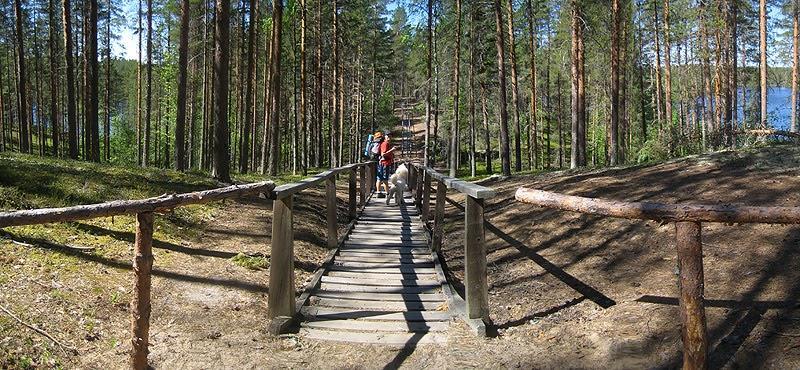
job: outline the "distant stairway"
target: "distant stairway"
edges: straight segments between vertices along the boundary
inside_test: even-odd
[[[395,345],[407,345],[421,343],[446,343],[446,334],[454,315],[448,306],[449,287],[440,267],[431,252],[428,235],[410,196],[405,195],[407,205],[385,205],[385,199],[371,197],[352,231],[325,270],[317,287],[310,291],[310,297],[301,311],[305,318],[301,325],[301,334],[308,338],[324,340]]]

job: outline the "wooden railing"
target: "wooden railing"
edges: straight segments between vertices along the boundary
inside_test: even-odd
[[[707,369],[708,338],[705,315],[703,262],[702,257],[701,222],[730,223],[800,224],[800,207],[764,207],[725,205],[672,205],[644,202],[632,203],[572,196],[525,188],[519,188],[516,193],[516,199],[522,202],[553,209],[620,218],[671,222],[675,224],[679,273],[679,309],[682,327],[681,335],[684,349],[683,369]]]
[[[262,193],[274,200],[274,206],[269,289],[269,316],[272,320],[270,330],[281,331],[296,317],[293,259],[293,236],[292,199],[295,194],[325,180],[326,188],[328,247],[337,247],[338,235],[335,180],[339,174],[349,173],[348,213],[351,218],[356,217],[357,197],[356,174],[360,174],[360,204],[364,204],[374,182],[374,164],[361,163],[348,165],[327,171],[299,182],[277,186],[269,181],[182,194],[174,194],[140,200],[118,201],[69,207],[0,212],[0,228],[15,226],[74,221],[103,217],[135,214],[137,219],[133,262],[134,288],[131,303],[131,366],[135,369],[147,369],[151,305],[150,295],[153,260],[152,250],[154,213],[163,212],[186,205],[204,203]]]
[[[436,180],[436,200],[432,231],[432,249],[438,253],[442,243],[445,206],[447,191],[452,189],[465,195],[465,222],[464,226],[465,268],[465,306],[464,313],[468,323],[480,335],[485,335],[485,323],[489,322],[487,271],[484,218],[484,200],[495,196],[495,191],[490,188],[443,175],[431,168],[412,163],[407,163],[410,170],[410,176],[409,183],[414,190],[415,203],[419,206],[421,218],[427,223],[430,219],[430,195],[432,182]]]

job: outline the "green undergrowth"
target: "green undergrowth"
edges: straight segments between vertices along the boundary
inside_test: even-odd
[[[231,262],[236,265],[242,267],[252,270],[266,270],[269,266],[269,258],[262,256],[250,256],[243,253],[240,253],[235,256],[231,258]]]

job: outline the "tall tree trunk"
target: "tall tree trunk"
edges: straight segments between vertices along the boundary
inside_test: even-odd
[[[653,28],[655,51],[655,78],[656,92],[655,99],[657,119],[657,124],[659,135],[660,136],[662,132],[664,119],[663,102],[662,103],[663,91],[661,72],[661,54],[659,36],[658,4],[656,0],[653,0]]]
[[[430,146],[431,114],[431,94],[432,74],[433,46],[433,29],[432,25],[433,21],[433,0],[427,0],[427,51],[425,93],[425,120],[426,124],[425,129],[423,152],[423,163],[425,166],[429,166]]]
[[[17,54],[17,67],[18,113],[18,120],[20,128],[19,132],[20,136],[20,151],[24,153],[31,153],[30,136],[30,129],[28,115],[26,78],[25,65],[25,52],[23,24],[25,15],[24,16],[21,0],[14,0],[16,24],[16,41],[18,49]]]
[[[268,170],[269,176],[277,176],[279,170],[280,158],[280,116],[281,96],[280,92],[281,86],[281,52],[282,26],[283,0],[273,0],[273,11],[272,54],[270,59],[271,65],[271,78],[270,82],[271,88],[271,105],[272,111],[270,128],[272,131],[270,135],[272,141],[270,159]]]
[[[487,107],[487,89],[484,81],[480,81],[481,102],[482,118],[484,130],[484,145],[485,149],[484,154],[485,165],[487,174],[493,174],[492,155],[492,151],[490,138],[489,115]]]
[[[339,119],[340,115],[339,108],[340,106],[338,101],[340,89],[344,88],[339,84],[340,78],[339,79],[340,70],[339,66],[338,29],[338,0],[333,0],[332,21],[332,36],[331,40],[332,44],[333,61],[332,72],[333,78],[332,105],[333,111],[331,115],[330,144],[330,163],[331,167],[337,167],[341,164],[339,156],[340,147],[342,143],[338,142],[339,134],[343,124]]]
[[[450,158],[450,167],[449,174],[452,178],[457,176],[458,162],[458,158],[460,154],[459,135],[459,99],[460,77],[460,61],[461,39],[461,0],[455,0],[456,28],[456,34],[454,58],[454,64],[453,76],[454,80],[453,91],[453,121],[451,127]]]
[[[707,24],[708,20],[707,7],[706,0],[700,0],[698,4],[700,16],[700,27],[701,55],[702,63],[701,61],[702,79],[704,83],[703,106],[703,126],[701,127],[702,133],[702,145],[704,149],[707,147],[708,136],[713,130],[713,121],[712,116],[713,108],[711,83],[710,62],[710,50],[708,44]]]
[[[230,46],[229,42],[230,12],[230,0],[216,0],[215,34],[214,71],[214,98],[213,102],[214,106],[213,117],[214,115],[213,161],[212,176],[222,182],[230,182],[230,162],[228,116],[228,104],[229,94],[228,87]]]
[[[247,68],[247,75],[242,134],[239,153],[239,172],[244,173],[248,172],[249,168],[249,162],[250,136],[252,128],[255,126],[255,115],[253,111],[255,100],[255,80],[257,60],[256,42],[257,38],[258,20],[258,0],[249,0],[249,26],[247,50],[248,61]]]
[[[767,80],[767,36],[766,32],[767,26],[766,0],[759,0],[759,24],[760,46],[760,96],[760,116],[761,128],[763,129],[767,128],[768,123],[767,110],[767,95],[768,91]]]
[[[530,80],[531,85],[530,108],[530,118],[529,133],[530,137],[529,150],[530,169],[535,169],[539,168],[538,128],[537,109],[536,101],[537,97],[537,84],[536,79],[537,75],[536,66],[536,49],[537,45],[536,34],[537,29],[535,15],[532,4],[532,0],[527,0],[527,10],[529,38],[530,58]]]
[[[300,122],[302,135],[301,168],[303,176],[307,175],[309,147],[307,108],[306,104],[307,100],[306,92],[307,88],[306,43],[307,20],[306,7],[306,0],[300,0],[300,16],[301,20],[300,35]]]
[[[470,16],[470,30],[469,34],[470,48],[469,79],[469,99],[470,131],[469,143],[470,163],[470,177],[476,177],[476,143],[475,90],[475,64],[477,63],[475,46],[476,42],[476,12],[473,6],[471,7]]]
[[[585,102],[584,73],[583,37],[582,12],[580,8],[580,0],[571,0],[572,6],[572,61],[571,65],[572,73],[572,87],[571,94],[572,114],[571,129],[572,133],[571,154],[571,168],[575,168],[586,165],[586,156],[585,145],[586,141],[585,132]]]
[[[791,122],[791,132],[797,132],[800,128],[798,125],[798,72],[800,60],[800,5],[798,0],[793,0],[792,5],[793,33],[792,77],[791,96],[792,113]]]
[[[58,99],[59,83],[59,79],[58,46],[56,34],[57,30],[56,7],[55,0],[49,0],[48,10],[49,16],[49,38],[50,60],[50,119],[52,131],[52,155],[59,158],[60,132]],[[0,93],[0,130],[4,129],[2,122],[3,109],[2,104],[2,93]],[[1,149],[4,145],[4,138],[0,144]]]
[[[511,176],[510,152],[508,132],[508,119],[506,89],[505,52],[505,40],[503,27],[502,8],[499,0],[494,0],[494,6],[496,25],[496,43],[498,63],[499,98],[500,108],[499,106],[500,118],[500,147],[501,169],[503,176]]]
[[[620,34],[621,12],[619,0],[612,0],[611,58],[611,108],[610,121],[609,164],[615,167],[618,163],[619,133],[619,122],[620,94],[619,90],[620,84],[619,78],[620,72],[619,64],[620,44]]]
[[[72,36],[71,15],[71,5],[70,0],[62,0],[62,6],[64,42],[64,53],[66,68],[65,74],[66,76],[67,119],[68,137],[69,157],[72,159],[78,159],[77,115],[76,111],[75,92],[75,83],[74,78],[75,70],[73,58]]]
[[[99,80],[98,67],[98,44],[97,37],[98,29],[97,25],[98,21],[98,7],[97,0],[88,0],[88,11],[87,28],[85,29],[86,41],[84,53],[84,60],[86,73],[84,77],[84,90],[85,96],[84,100],[88,139],[89,147],[87,151],[89,161],[99,162],[100,158],[99,139],[99,101],[98,84]]]
[[[671,130],[673,118],[672,103],[671,74],[671,53],[669,15],[669,0],[664,0],[664,79],[664,85],[665,121],[666,129]],[[673,146],[671,142],[669,146]]]
[[[144,164],[143,155],[143,142],[141,106],[142,100],[142,34],[143,30],[142,19],[142,0],[138,0],[138,11],[137,15],[138,23],[137,33],[138,37],[137,72],[137,88],[136,117],[136,130],[137,152],[137,164],[142,165]]]
[[[179,171],[185,170],[185,138],[186,116],[187,103],[186,99],[188,86],[188,66],[189,38],[190,4],[190,0],[180,0],[180,27],[178,73],[178,92],[175,133],[175,169]]]
[[[146,167],[149,166],[150,152],[150,136],[152,116],[152,62],[153,52],[152,33],[153,35],[152,21],[153,11],[152,0],[147,0],[147,20],[146,53],[147,62],[146,63],[146,85],[145,110],[144,135],[143,144],[143,161],[142,165]]]
[[[106,24],[106,60],[105,103],[104,142],[104,161],[110,161],[110,146],[111,106],[111,72],[112,68],[111,53],[111,39],[112,5],[111,0],[108,0],[106,5],[108,13],[108,18]]]
[[[315,112],[317,143],[319,148],[322,148],[323,142],[323,92],[322,88],[323,80],[322,53],[322,8],[321,1],[317,1],[317,12],[316,17],[317,24],[316,47],[316,58],[315,62],[316,66],[315,74],[316,72],[315,97]],[[321,167],[324,162],[323,150],[320,150],[315,157],[316,160],[315,167]]]
[[[522,171],[521,138],[519,94],[516,57],[515,44],[514,24],[513,17],[514,13],[513,0],[507,0],[507,25],[509,37],[509,59],[511,72],[512,94],[512,103],[514,110],[513,120],[514,128],[514,156],[515,162],[514,167],[515,171]]]

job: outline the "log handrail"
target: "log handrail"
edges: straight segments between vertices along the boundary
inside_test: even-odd
[[[581,213],[637,220],[653,220],[674,223],[679,273],[679,308],[681,323],[681,336],[683,343],[683,369],[704,369],[708,367],[708,350],[709,344],[705,314],[702,239],[702,222],[727,223],[800,224],[800,207],[770,207],[735,205],[731,204],[719,205],[667,204],[648,202],[626,202],[567,195],[521,187],[516,192],[515,197],[518,201],[543,207]]]
[[[55,208],[47,208],[6,212],[0,212],[0,228],[6,227],[61,222],[66,222],[103,217],[150,212],[161,212],[185,205],[205,203],[220,200],[240,197],[246,195],[261,193],[271,194],[276,185],[271,181],[260,182],[201,191],[179,194],[165,194],[161,196],[137,200],[120,200],[94,204]]]
[[[133,261],[134,293],[131,302],[131,350],[130,355],[131,367],[135,369],[148,369],[150,315],[151,275],[153,261],[152,248],[154,213],[167,211],[182,206],[235,198],[255,194],[262,194],[273,200],[272,245],[269,286],[269,304],[270,332],[277,334],[285,331],[298,314],[295,303],[293,241],[293,195],[320,182],[325,182],[326,188],[327,225],[329,244],[336,248],[338,241],[338,233],[336,205],[336,176],[349,171],[348,186],[348,217],[356,218],[356,193],[361,193],[360,202],[363,206],[374,184],[374,161],[341,166],[294,183],[277,186],[271,181],[229,186],[221,188],[180,194],[165,194],[161,196],[136,200],[120,200],[94,204],[66,207],[0,212],[0,228],[6,227],[71,221],[130,214],[136,214],[137,222]],[[360,183],[357,184],[356,170],[360,176]]]
[[[432,179],[442,183],[447,186],[448,189],[452,189],[477,199],[485,199],[493,197],[497,194],[494,189],[482,186],[474,183],[444,175],[429,167],[411,163],[413,166],[423,171],[427,174],[431,176]]]
[[[515,197],[519,201],[544,207],[589,214],[601,215],[619,218],[664,221],[677,221],[735,223],[795,224],[800,223],[800,207],[775,207],[745,206],[728,204],[724,205],[667,204],[648,202],[626,202],[566,195],[523,187],[517,190]]]

